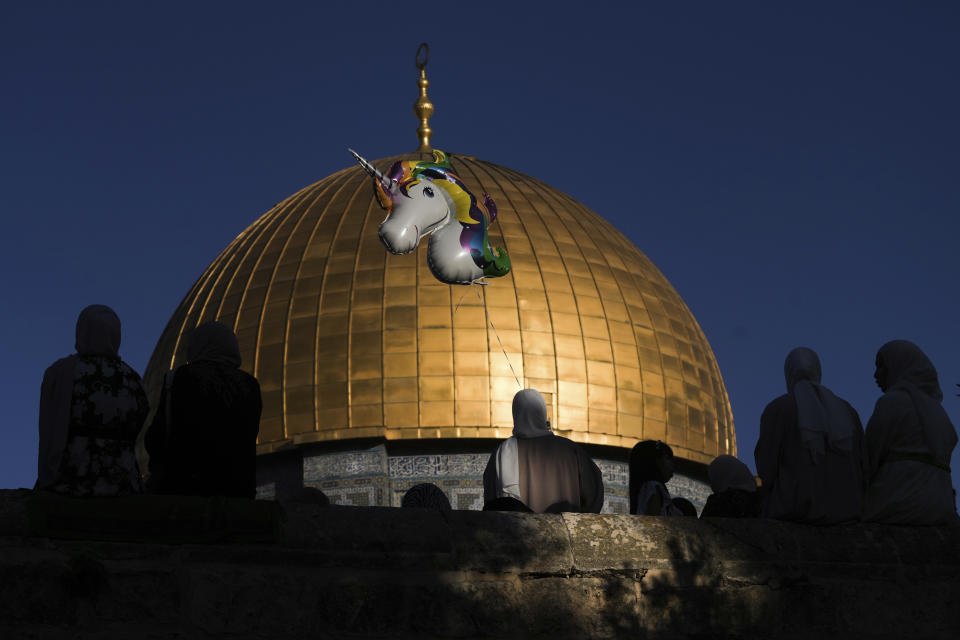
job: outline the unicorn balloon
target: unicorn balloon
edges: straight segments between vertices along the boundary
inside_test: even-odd
[[[385,175],[355,152],[350,150],[359,163],[373,179],[377,199],[388,215],[379,226],[379,237],[390,253],[403,254],[414,251],[423,237],[431,233],[427,257],[429,269],[437,279],[448,284],[469,284],[485,277],[498,277],[507,274],[511,269],[509,257],[504,249],[491,247],[487,231],[496,219],[497,209],[491,197],[484,192],[479,202],[452,169],[448,153],[433,150],[434,161],[397,161]]]

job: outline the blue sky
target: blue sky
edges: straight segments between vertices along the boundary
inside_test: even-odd
[[[874,353],[887,340],[906,337],[925,349],[940,371],[947,412],[960,423],[960,296],[960,187],[960,85],[960,6],[950,3],[767,2],[356,4],[266,2],[65,3],[6,3],[0,10],[0,201],[7,244],[1,254],[3,312],[0,316],[5,445],[0,456],[0,487],[31,486],[35,478],[37,403],[42,372],[52,361],[72,351],[75,316],[89,302],[111,304],[124,321],[123,357],[141,373],[167,320],[196,277],[239,232],[277,201],[351,163],[347,145],[373,159],[408,151],[416,146],[414,53],[420,41],[429,41],[434,146],[512,167],[570,194],[615,224],[664,272],[696,316],[714,349],[731,397],[741,457],[751,466],[760,412],[783,388],[782,359],[797,344],[815,348],[823,361],[824,383],[851,402],[866,423],[879,392],[872,380]]]

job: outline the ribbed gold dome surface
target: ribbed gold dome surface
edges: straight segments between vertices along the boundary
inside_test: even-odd
[[[484,287],[440,284],[427,268],[425,239],[415,254],[391,256],[380,243],[377,230],[385,214],[376,203],[369,178],[359,166],[342,170],[282,201],[241,233],[207,268],[178,307],[159,340],[145,374],[146,382],[155,399],[163,372],[182,362],[181,337],[201,322],[216,319],[236,328],[245,368],[260,380],[264,404],[258,451],[264,453],[301,443],[379,436],[391,439],[504,438],[512,429],[511,400],[520,383],[544,392],[556,431],[580,442],[628,447],[641,439],[664,439],[681,457],[706,463],[719,453],[736,453],[735,437],[728,397],[711,348],[688,308],[660,271],[612,225],[570,197],[537,180],[498,165],[453,154],[454,168],[473,193],[489,192],[500,211],[490,241],[508,250],[514,270]],[[433,156],[412,154],[373,161],[383,171],[398,160]]]

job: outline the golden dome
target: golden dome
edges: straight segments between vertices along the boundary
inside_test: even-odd
[[[264,405],[257,451],[262,454],[305,443],[372,437],[395,439],[497,438],[509,436],[512,426],[511,401],[520,384],[543,391],[555,429],[575,441],[628,448],[641,439],[663,439],[683,458],[704,463],[736,449],[730,404],[712,350],[689,309],[659,270],[611,224],[570,197],[536,179],[474,157],[452,154],[454,169],[474,193],[489,192],[500,212],[491,232],[491,244],[506,247],[514,268],[485,287],[440,284],[428,270],[425,240],[414,254],[390,255],[381,244],[376,231],[385,214],[377,204],[368,175],[358,166],[342,170],[288,197],[243,231],[207,268],[174,313],[158,343],[144,376],[155,400],[163,373],[183,361],[178,349],[183,335],[200,323],[215,319],[236,328],[245,368],[260,380]],[[432,158],[416,153],[373,161],[384,172],[397,160]]]

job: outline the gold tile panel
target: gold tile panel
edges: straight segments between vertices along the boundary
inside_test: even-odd
[[[454,395],[454,381],[452,376],[448,375],[422,375],[419,377],[420,391],[420,398],[424,401],[428,402],[433,401],[453,401]]]
[[[640,369],[619,365],[615,365],[615,372],[618,389],[631,392],[642,392],[642,375]]]
[[[384,379],[384,388],[383,390],[385,403],[398,403],[417,402],[419,395],[419,383],[418,378],[414,375],[404,377],[394,376],[386,376]]]
[[[584,358],[569,357],[557,356],[556,358],[556,375],[558,380],[563,380],[577,382],[586,382],[586,370]]]
[[[385,427],[414,427],[419,424],[419,403],[415,401],[411,402],[385,402],[383,406]],[[416,399],[416,393],[412,396]]]
[[[451,376],[454,372],[453,353],[450,351],[421,351],[419,354],[419,371],[425,376]]]
[[[532,178],[497,165],[454,155],[453,162],[463,180],[477,193],[487,191],[497,202],[500,217],[491,230],[492,242],[509,250],[514,271],[482,288],[450,286],[435,281],[426,264],[426,242],[413,255],[393,256],[382,248],[375,232],[384,214],[374,202],[368,180],[359,167],[350,167],[296,193],[256,220],[213,261],[174,312],[157,345],[144,378],[154,403],[164,371],[180,363],[182,336],[202,321],[218,319],[235,327],[246,369],[259,377],[265,404],[258,451],[264,453],[308,442],[379,436],[391,439],[502,438],[511,433],[511,400],[520,382],[547,393],[555,427],[578,441],[630,448],[640,438],[663,438],[685,457],[706,462],[719,453],[737,451],[729,403],[712,351],[695,319],[662,274],[610,224],[568,196]],[[374,161],[383,170],[399,157]]]
[[[617,391],[615,387],[598,384],[588,384],[588,407],[590,411],[603,410],[615,411],[617,408]]]
[[[644,421],[642,415],[633,415],[622,412],[618,414],[618,431],[621,435],[638,439],[643,439],[643,431]]]
[[[351,427],[376,427],[383,424],[383,406],[381,402],[378,404],[353,404],[350,409],[351,421]]]
[[[459,375],[477,375],[488,376],[489,372],[489,352],[485,350],[483,351],[455,351],[453,355],[454,359],[454,371]],[[485,380],[488,387],[489,385],[489,380]]]

